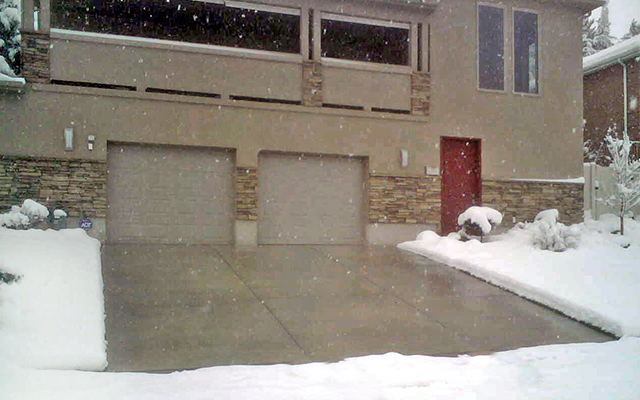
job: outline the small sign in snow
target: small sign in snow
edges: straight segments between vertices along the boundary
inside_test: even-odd
[[[89,219],[88,218],[80,220],[79,225],[79,227],[85,230],[86,231],[91,230],[93,227],[93,222]]]

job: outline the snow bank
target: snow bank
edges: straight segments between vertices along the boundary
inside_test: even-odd
[[[0,340],[1,358],[25,366],[41,368],[100,370],[106,368],[106,349],[104,319],[104,304],[100,257],[100,243],[86,234],[82,229],[54,231],[31,230],[21,231],[0,228],[0,270],[22,277],[19,281],[9,284],[0,284]],[[33,212],[44,212],[37,207],[32,208],[27,203],[27,209]]]
[[[405,356],[394,353],[353,358],[337,363],[317,363],[300,365],[246,366],[215,367],[169,374],[107,373],[68,371],[47,371],[0,368],[0,393],[4,393],[8,399],[34,400],[137,399],[194,399],[257,400],[276,399],[335,400],[484,399],[498,400],[503,399],[617,399],[636,399],[640,389],[640,338],[624,338],[618,341],[603,343],[556,345],[521,349],[488,355],[451,357]]]
[[[640,223],[627,219],[627,235],[623,237],[609,233],[619,228],[608,215],[600,221],[591,221],[567,228],[580,233],[581,239],[578,249],[569,249],[561,253],[537,249],[533,246],[535,230],[513,229],[503,235],[496,236],[491,243],[481,243],[476,240],[461,242],[452,238],[443,238],[432,232],[423,232],[416,241],[401,243],[398,247],[433,259],[462,270],[489,282],[517,293],[522,296],[544,304],[579,320],[587,322],[619,336],[628,335],[640,335],[640,269],[637,264],[640,259]],[[629,245],[624,249],[621,244]]]

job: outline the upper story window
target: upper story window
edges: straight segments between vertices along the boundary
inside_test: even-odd
[[[538,74],[538,21],[536,13],[520,11],[514,11],[514,84],[515,92],[536,94],[539,93]]]
[[[152,38],[290,53],[300,53],[300,10],[228,1],[225,5],[202,1],[174,0],[153,1],[147,0],[52,0],[52,27],[83,31]]]
[[[334,14],[323,13],[321,24],[321,56],[325,57],[386,64],[409,65],[409,29],[410,25],[388,21],[379,21]]]
[[[502,8],[483,5],[478,5],[478,84],[480,89],[499,90],[504,90],[504,51],[505,47],[504,42],[504,11]]]

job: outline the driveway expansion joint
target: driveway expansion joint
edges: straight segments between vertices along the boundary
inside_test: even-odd
[[[295,337],[278,317],[273,310],[267,303],[264,299],[259,296],[248,283],[237,271],[218,249],[212,248],[216,253],[224,262],[230,269],[234,274],[252,294],[265,308],[272,316],[289,337],[301,351],[305,356],[310,356],[309,352],[303,347]]]

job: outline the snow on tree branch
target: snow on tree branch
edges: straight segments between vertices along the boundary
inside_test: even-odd
[[[627,131],[623,132],[621,136],[615,129],[610,127],[605,138],[605,142],[610,154],[611,163],[610,165],[616,184],[617,194],[606,201],[608,205],[617,207],[617,214],[620,218],[620,230],[622,235],[624,235],[624,217],[628,211],[640,203],[640,160],[634,160],[631,151],[633,145],[638,143],[629,139]]]
[[[20,14],[16,0],[0,0],[0,75],[4,75],[8,77],[15,77],[20,71],[20,66],[21,36],[19,31],[20,23]]]

